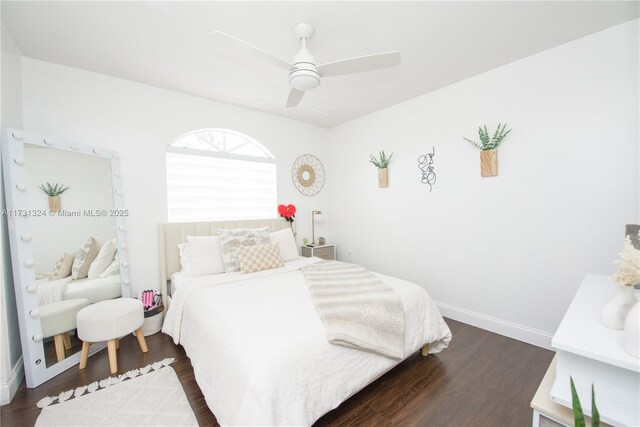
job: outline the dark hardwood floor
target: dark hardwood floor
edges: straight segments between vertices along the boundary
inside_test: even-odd
[[[442,352],[425,358],[415,354],[318,421],[316,426],[387,425],[416,426],[531,426],[531,411],[529,404],[553,356],[552,352],[461,323],[446,319],[454,335],[450,347]],[[169,336],[160,333],[146,338],[150,352],[142,355],[134,337],[122,338],[118,358],[120,373],[169,357],[175,357],[176,361],[172,366],[179,378],[201,426],[217,426],[216,419],[209,410],[195,380],[190,362],[181,346],[175,346]],[[107,355],[104,350],[89,359],[87,369],[80,371],[74,367],[35,389],[26,389],[24,381],[11,403],[0,408],[2,426],[32,426],[41,411],[35,405],[40,398],[105,378],[109,375]]]

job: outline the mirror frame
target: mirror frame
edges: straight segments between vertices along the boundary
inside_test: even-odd
[[[6,215],[8,226],[13,275],[26,381],[28,388],[36,387],[79,363],[80,359],[80,351],[46,368],[42,331],[39,316],[39,308],[36,294],[35,273],[33,266],[33,248],[31,242],[31,222],[29,216]],[[28,204],[26,182],[26,162],[24,148],[24,143],[60,150],[100,157],[110,160],[113,202],[113,209],[123,209],[120,170],[118,156],[116,152],[83,145],[59,141],[37,134],[14,129],[2,129],[2,162],[5,184],[6,207],[8,212],[29,209]],[[131,293],[127,257],[124,220],[124,216],[114,216],[114,220],[120,266],[121,297],[130,297]],[[90,356],[105,348],[105,342],[91,345]]]

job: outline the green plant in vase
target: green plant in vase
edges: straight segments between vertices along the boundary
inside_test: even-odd
[[[53,212],[60,212],[60,195],[67,191],[69,187],[65,187],[64,184],[57,184],[52,185],[48,182],[37,186],[48,196],[49,210]]]
[[[511,131],[511,129],[507,129],[507,124],[502,125],[500,122],[497,128],[491,137],[488,131],[486,125],[484,125],[478,129],[480,143],[477,142],[465,137],[462,137],[476,148],[480,150],[481,168],[481,176],[495,176],[498,174],[497,157],[497,148]]]
[[[378,168],[378,183],[380,188],[388,188],[388,166],[394,153],[391,153],[391,155],[387,156],[383,149],[379,153],[379,157],[375,157],[374,155],[370,155],[370,160],[368,161]]]
[[[56,184],[52,186],[49,182],[44,183],[46,184],[42,184],[38,186],[44,193],[51,197],[59,196],[69,189],[69,186],[65,187],[64,184],[60,184],[56,183]]]

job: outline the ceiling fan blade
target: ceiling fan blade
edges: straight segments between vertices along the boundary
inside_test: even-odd
[[[358,57],[325,64],[318,66],[317,70],[322,77],[338,76],[348,74],[370,71],[399,65],[401,60],[401,54],[398,50],[393,52],[389,52]]]
[[[227,41],[232,41],[244,47],[244,49],[247,53],[252,55],[264,61],[266,61],[272,64],[285,69],[288,71],[292,68],[292,65],[285,61],[251,44],[221,31],[215,31],[211,34],[218,36],[224,37]]]
[[[305,93],[306,92],[293,88],[292,88],[290,92],[287,100],[286,107],[289,108],[298,106],[298,105]]]

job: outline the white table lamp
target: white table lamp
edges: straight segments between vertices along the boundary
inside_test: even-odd
[[[312,211],[312,242],[311,246],[315,246],[316,245],[315,238],[315,215],[322,215],[322,212],[317,210],[313,210],[315,211]]]

